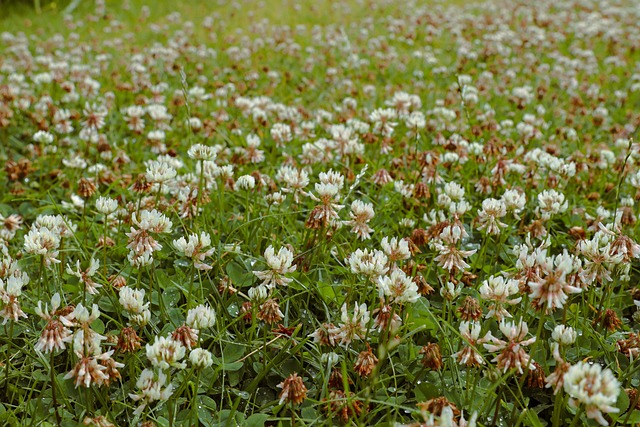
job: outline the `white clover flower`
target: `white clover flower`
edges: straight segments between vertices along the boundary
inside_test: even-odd
[[[377,284],[380,298],[388,297],[393,302],[398,304],[407,303],[415,303],[420,297],[417,284],[399,268],[394,268],[391,274],[379,277],[377,280]]]
[[[513,317],[506,310],[505,305],[515,305],[521,301],[522,297],[512,298],[519,293],[519,284],[517,280],[513,279],[506,279],[501,276],[492,276],[485,280],[479,290],[481,297],[490,303],[489,307],[489,311],[486,315],[487,318],[495,316],[498,321],[502,321],[503,317]]]
[[[179,362],[185,357],[186,349],[182,344],[182,343],[170,337],[160,337],[156,336],[155,343],[146,345],[146,354],[152,365],[160,368],[161,369],[168,369],[171,367],[175,367],[179,369],[184,369],[187,364]]]
[[[187,154],[191,159],[198,160],[204,160],[211,161],[215,160],[217,153],[216,149],[212,147],[201,144],[195,144],[190,147]]]
[[[277,253],[271,244],[265,251],[264,256],[266,263],[269,268],[268,270],[260,271],[253,271],[253,274],[262,281],[261,285],[269,289],[274,287],[277,285],[288,285],[293,279],[285,277],[284,275],[295,271],[297,266],[293,264],[293,254],[287,247],[281,247]]]
[[[208,350],[200,348],[196,348],[190,351],[189,358],[190,363],[196,368],[199,369],[204,369],[210,367],[213,363],[212,354]]]
[[[211,245],[211,238],[209,234],[205,232],[201,232],[200,235],[195,234],[187,236],[188,240],[183,237],[173,241],[173,246],[180,255],[183,255],[192,259],[194,263],[194,267],[200,270],[210,270],[212,267],[204,263],[205,258],[212,255],[216,250],[213,248],[205,249]]]
[[[49,266],[53,263],[59,263],[60,261],[56,258],[58,254],[58,250],[60,243],[60,239],[58,234],[54,233],[48,227],[41,227],[37,228],[32,228],[27,235],[24,236],[24,249],[26,253],[44,256],[45,265]]]
[[[162,158],[158,160],[150,160],[146,162],[146,177],[149,182],[156,183],[163,183],[171,180],[175,178],[177,174],[177,172],[174,168],[169,162]]]
[[[384,252],[377,250],[370,251],[367,249],[364,250],[358,249],[345,260],[350,267],[352,272],[356,274],[362,274],[369,277],[373,281],[378,277],[384,274],[388,271],[388,259]]]
[[[141,289],[133,289],[129,287],[125,286],[119,290],[119,301],[125,310],[132,314],[140,314],[149,307],[149,302],[145,303],[144,300],[145,290]]]
[[[149,309],[148,308],[144,308],[140,313],[136,314],[131,314],[130,316],[130,320],[132,324],[137,325],[141,327],[143,327],[147,325],[151,319],[151,313]]]
[[[546,220],[556,214],[565,212],[568,207],[568,203],[565,199],[565,195],[554,190],[545,190],[538,195],[538,208],[535,210],[540,214],[541,218]]]
[[[112,214],[118,209],[118,204],[117,200],[102,196],[96,200],[96,208],[98,212],[107,216]]]
[[[253,301],[261,301],[267,298],[269,291],[269,290],[266,286],[262,285],[258,285],[258,286],[253,287],[248,290],[248,294],[249,298]]]
[[[197,330],[206,329],[211,327],[215,324],[216,320],[216,313],[214,309],[207,305],[201,305],[189,310],[187,314],[186,324],[190,327]]]
[[[53,135],[46,131],[41,130],[36,132],[33,136],[33,140],[36,142],[43,144],[51,144],[54,140],[54,139]]]
[[[6,324],[10,320],[16,322],[22,317],[26,319],[27,315],[20,307],[19,298],[22,293],[22,287],[28,283],[29,279],[25,273],[21,275],[14,275],[7,277],[4,281],[0,278],[0,300],[4,305],[0,313],[4,320],[2,324]]]
[[[345,225],[351,226],[351,232],[356,234],[361,240],[369,239],[373,229],[367,224],[374,216],[373,204],[369,203],[365,203],[360,200],[355,200],[351,205],[350,220],[344,222]]]
[[[482,201],[482,210],[478,210],[478,229],[482,230],[484,229],[488,234],[495,235],[500,234],[502,228],[506,227],[506,224],[500,221],[499,219],[505,216],[507,212],[505,203],[501,200],[490,198]]]
[[[256,182],[255,178],[251,175],[244,175],[239,177],[235,183],[235,187],[234,187],[236,191],[243,190],[250,190],[254,188],[255,188]]]
[[[570,345],[574,343],[577,337],[577,333],[572,327],[564,325],[557,325],[552,333],[552,339],[557,342],[564,345]]]
[[[588,418],[594,419],[603,426],[608,426],[608,421],[603,417],[603,413],[614,413],[619,412],[619,408],[615,407],[616,402],[621,389],[620,384],[611,371],[607,368],[603,369],[599,364],[592,364],[581,361],[570,367],[564,376],[564,390],[570,396],[569,403],[572,407],[577,408],[581,403],[585,405],[586,413]]]
[[[411,253],[407,239],[400,239],[395,237],[391,238],[385,236],[381,242],[381,246],[384,252],[387,256],[390,262],[395,262],[401,260],[405,260],[411,258]]]
[[[135,401],[141,401],[140,405],[134,412],[135,416],[141,414],[145,407],[150,403],[154,401],[165,401],[170,398],[173,390],[172,384],[167,384],[167,375],[160,371],[149,369],[144,369],[136,383],[136,387],[141,391],[137,394],[129,394],[129,397]]]

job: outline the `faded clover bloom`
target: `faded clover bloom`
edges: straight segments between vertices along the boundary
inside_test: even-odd
[[[603,369],[598,363],[586,363],[581,361],[570,367],[564,375],[564,390],[570,396],[569,403],[572,407],[576,408],[580,405],[585,405],[587,417],[595,420],[602,425],[605,426],[609,424],[607,420],[603,417],[603,413],[614,413],[619,412],[619,408],[615,407],[616,402],[621,389],[620,384],[611,371],[607,368]]]
[[[524,348],[536,341],[536,337],[525,339],[528,332],[528,327],[526,323],[521,321],[517,324],[503,320],[500,324],[500,330],[508,341],[504,341],[488,335],[486,340],[491,341],[491,344],[485,343],[484,346],[491,353],[500,352],[492,361],[497,363],[497,367],[505,373],[509,370],[515,368],[521,374],[523,374],[523,369],[536,370],[532,358],[527,354]]]

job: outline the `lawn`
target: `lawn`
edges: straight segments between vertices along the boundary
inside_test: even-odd
[[[0,0],[0,333],[0,425],[19,426],[397,426],[618,426],[640,424],[640,313],[638,207],[640,180],[638,134],[640,98],[640,8],[623,0],[460,1],[286,0],[18,2]]]

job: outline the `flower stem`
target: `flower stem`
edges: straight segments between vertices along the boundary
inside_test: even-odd
[[[56,389],[55,373],[54,364],[54,351],[51,351],[50,356],[50,377],[52,392],[52,400],[54,412],[56,418],[56,422],[59,427],[61,424],[61,419],[60,415],[58,411],[58,407]]]
[[[584,411],[584,407],[580,407],[577,412],[570,426],[571,427],[575,427],[578,425],[580,417]]]

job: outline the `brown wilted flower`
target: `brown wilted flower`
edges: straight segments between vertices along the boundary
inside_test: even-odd
[[[616,345],[617,350],[630,358],[635,359],[640,355],[640,336],[632,332],[627,339],[622,340],[617,340]]]
[[[428,199],[430,196],[430,192],[428,186],[423,182],[419,182],[415,184],[413,191],[413,197],[417,199]]]
[[[426,244],[430,239],[426,230],[419,228],[413,230],[410,238],[414,245],[419,246],[417,247],[422,246]]]
[[[283,389],[279,395],[280,399],[279,404],[288,403],[295,405],[301,404],[306,398],[307,389],[303,382],[303,379],[294,372],[276,387]]]
[[[612,332],[616,331],[620,327],[622,323],[615,311],[611,309],[607,309],[603,316],[598,316],[598,320],[602,317],[602,326]]]
[[[250,301],[246,301],[242,304],[241,309],[241,313],[243,320],[244,318],[245,323],[252,323],[253,318],[252,309],[253,311],[253,306],[251,302]]]
[[[26,158],[22,158],[16,162],[14,161],[7,161],[5,164],[4,169],[7,174],[10,181],[20,181],[27,177],[30,173],[34,171],[32,167],[32,163]]]
[[[401,327],[402,321],[398,313],[394,312],[393,308],[389,305],[383,305],[379,308],[376,308],[372,313],[374,320],[374,326],[380,333],[384,330],[388,330],[390,334],[394,334]]]
[[[440,370],[442,367],[442,358],[440,348],[437,343],[430,343],[424,347],[423,346],[419,353],[423,355],[422,363],[424,367],[429,369],[436,370]]]
[[[116,427],[115,424],[111,423],[105,416],[104,416],[93,417],[95,418],[85,417],[82,424],[93,427]]]
[[[536,369],[529,370],[526,377],[527,383],[527,387],[532,388],[537,388],[541,389],[545,387],[545,382],[546,378],[544,372],[542,368],[538,363],[534,361],[533,364]]]
[[[91,197],[96,191],[96,187],[95,183],[91,180],[82,177],[78,183],[78,193],[82,198],[87,199]]]
[[[462,276],[461,281],[466,287],[472,287],[475,281],[478,277],[477,275],[472,273],[468,271],[464,271]]]
[[[640,398],[638,390],[633,388],[627,388],[629,389],[625,389],[625,391],[629,399],[631,407],[636,410],[640,409]]]
[[[132,191],[139,194],[149,193],[152,187],[152,183],[148,182],[146,177],[144,174],[140,174],[134,183],[131,188]]]
[[[257,314],[257,318],[269,324],[273,324],[279,322],[284,316],[276,300],[272,298],[268,298],[262,305],[261,303],[260,309]]]
[[[393,181],[393,179],[389,173],[386,169],[380,169],[374,173],[372,177],[372,180],[376,185],[383,186],[388,183]]]
[[[532,239],[538,239],[546,236],[547,235],[547,231],[542,220],[534,220],[527,228],[527,232],[530,233]]]
[[[359,400],[355,398],[347,399],[343,390],[331,390],[328,397],[322,400],[328,404],[325,409],[328,415],[337,415],[344,424],[348,423],[350,419],[359,417],[362,413],[363,409],[363,403]]]
[[[633,208],[632,208],[628,206],[625,206],[621,208],[622,213],[621,220],[620,220],[622,225],[629,225],[633,226],[636,222],[637,220],[633,212]]]
[[[427,412],[436,416],[440,416],[442,412],[445,407],[450,407],[455,417],[457,417],[460,415],[460,411],[455,404],[450,402],[446,397],[442,396],[440,397],[431,399],[427,401],[417,403],[418,408],[423,412]]]
[[[118,369],[124,367],[124,364],[117,362],[111,357],[101,360],[101,364],[105,367],[105,374],[107,377],[105,380],[105,385],[110,385],[113,381],[121,379],[121,375]]]
[[[342,370],[339,368],[333,368],[331,372],[329,377],[328,384],[329,388],[336,389],[343,389],[344,387]],[[348,384],[353,384],[350,378],[347,378]]]
[[[375,367],[378,362],[378,358],[372,353],[371,348],[367,342],[367,349],[359,353],[357,360],[354,366],[355,371],[361,376],[365,377],[369,376]]]
[[[230,295],[235,295],[233,294],[237,293],[237,289],[233,286],[231,279],[227,276],[223,276],[220,280],[218,287],[218,291],[222,294],[226,293]]]
[[[568,234],[577,241],[582,240],[586,238],[586,233],[585,231],[582,227],[576,226],[569,228]]]
[[[124,327],[119,336],[117,345],[116,350],[122,353],[136,352],[141,346],[141,340],[137,333],[133,328],[129,327]]]
[[[482,317],[483,313],[482,309],[480,305],[476,299],[468,295],[464,300],[462,304],[457,310],[460,315],[461,320],[466,321],[477,321]]]
[[[119,289],[125,286],[126,284],[126,278],[120,275],[113,275],[109,276],[108,281],[110,285],[117,289]]]
[[[285,337],[291,337],[296,328],[295,326],[293,327],[286,327],[282,324],[278,324],[277,328],[273,328],[271,332],[277,335],[279,335]]]
[[[414,284],[415,283],[418,287],[418,292],[422,295],[429,295],[433,293],[434,292],[434,288],[430,285],[429,285],[427,281],[422,275],[419,274],[413,277]]]
[[[97,245],[98,248],[111,247],[115,246],[115,241],[111,238],[107,236],[100,236]]]
[[[325,346],[329,346],[334,347],[339,339],[339,338],[335,332],[336,328],[333,323],[324,323],[309,336],[314,338],[314,342]]]
[[[172,333],[172,337],[174,340],[179,342],[189,350],[190,350],[197,344],[198,336],[198,330],[192,328],[185,324],[179,327]]]

